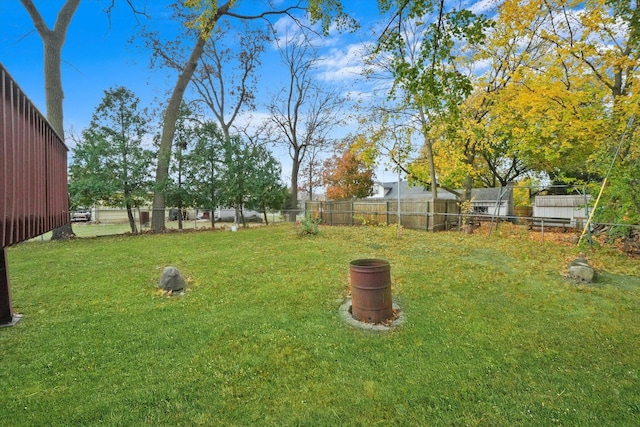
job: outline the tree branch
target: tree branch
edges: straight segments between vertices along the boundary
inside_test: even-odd
[[[20,0],[23,6],[26,10],[30,16],[33,22],[36,29],[42,38],[48,37],[48,35],[51,31],[47,26],[44,20],[35,6],[32,0]],[[79,0],[75,0],[73,1],[79,2]]]

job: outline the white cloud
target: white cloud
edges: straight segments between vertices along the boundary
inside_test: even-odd
[[[364,59],[366,52],[366,45],[362,44],[352,44],[341,48],[332,48],[320,58],[319,65],[321,70],[320,75],[321,79],[331,82],[356,80],[362,77],[366,66]]]
[[[479,14],[492,15],[503,2],[503,0],[480,0],[473,3],[470,7],[469,5],[469,10],[475,14]]]
[[[277,50],[281,46],[285,46],[291,43],[301,44],[302,38],[300,33],[298,24],[288,16],[284,16],[277,20],[273,25],[273,29],[275,32],[275,36],[272,44],[272,48]]]
[[[271,46],[274,49],[291,44],[300,45],[311,45],[315,47],[324,47],[329,46],[335,43],[334,38],[329,38],[321,37],[318,25],[313,25],[308,21],[307,17],[297,18],[297,22],[287,16],[278,19],[273,26],[275,33],[275,37]],[[300,25],[315,29],[312,31],[301,29]]]

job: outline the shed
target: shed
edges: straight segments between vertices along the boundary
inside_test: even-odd
[[[589,207],[591,200],[591,195],[539,195],[534,197],[533,214],[534,217],[545,218],[562,218],[569,219],[572,227],[580,227],[581,225],[589,215]]]

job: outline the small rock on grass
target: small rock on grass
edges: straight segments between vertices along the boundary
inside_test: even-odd
[[[179,271],[176,267],[169,266],[164,268],[163,273],[158,286],[161,289],[168,292],[178,292],[186,288],[186,282]]]
[[[572,278],[581,282],[588,283],[592,283],[595,276],[595,271],[593,267],[591,267],[586,259],[582,254],[569,263],[568,271],[568,275]]]

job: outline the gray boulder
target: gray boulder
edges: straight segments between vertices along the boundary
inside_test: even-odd
[[[595,272],[594,268],[590,266],[586,259],[582,255],[570,262],[568,270],[568,275],[572,278],[579,281],[587,283],[591,283],[595,276]]]
[[[182,276],[177,268],[169,266],[170,267],[165,267],[161,278],[158,287],[165,291],[169,292],[176,292],[182,290],[186,287],[186,282]]]

